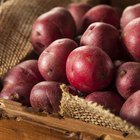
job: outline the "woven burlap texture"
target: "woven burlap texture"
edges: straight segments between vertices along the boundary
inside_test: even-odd
[[[41,14],[48,11],[49,9],[58,5],[62,6],[64,6],[71,2],[68,0],[64,2],[64,0],[7,0],[0,8],[0,57],[0,77],[2,78],[5,73],[15,65],[19,63],[21,61],[32,51],[32,47],[30,41],[29,42],[30,37],[30,33],[32,25],[36,18]]]
[[[62,101],[61,99],[61,104],[60,109],[61,107],[60,114],[63,116],[68,116],[72,118],[79,119],[86,122],[101,126],[113,129],[119,131],[120,131],[124,133],[133,134],[139,136],[140,136],[140,129],[127,122],[119,117],[118,117],[113,114],[108,110],[103,109],[103,107],[99,105],[95,104],[97,103],[91,104],[90,102],[86,102],[84,99],[77,97],[79,96],[74,96],[71,94],[70,94],[68,89],[66,85],[62,84],[64,85],[61,85],[61,88],[63,92]]]

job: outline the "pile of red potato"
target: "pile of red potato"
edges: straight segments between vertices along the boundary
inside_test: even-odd
[[[140,127],[140,57],[140,4],[133,5],[125,8],[122,13],[116,8],[106,5],[99,5],[92,7],[90,5],[82,3],[72,3],[65,8],[63,7],[56,7],[38,17],[32,26],[31,37],[31,42],[35,51],[39,56],[38,60],[27,60],[12,68],[5,76],[3,80],[3,88],[0,94],[0,97],[20,102],[24,105],[33,107],[41,111],[45,110],[49,113],[55,113],[59,111],[60,100],[62,96],[62,92],[60,88],[60,84],[64,83],[68,86],[71,93],[80,97],[92,103],[96,102],[101,105],[106,109],[135,125]]]

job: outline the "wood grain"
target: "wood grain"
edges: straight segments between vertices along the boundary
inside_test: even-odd
[[[8,137],[12,136],[16,138],[13,140],[16,140],[17,134],[21,137],[26,140],[30,139],[30,140],[34,139],[35,140],[39,137],[44,140],[47,136],[50,140],[60,139],[64,139],[83,140],[101,140],[133,140],[139,140],[140,138],[132,135],[127,135],[125,138],[123,133],[106,128],[97,126],[80,121],[60,116],[58,115],[60,114],[49,115],[45,113],[40,113],[30,108],[28,108],[21,106],[21,104],[15,102],[2,99],[0,99],[0,109],[1,119],[5,119],[0,121],[0,133],[5,135],[4,136],[5,136],[4,140],[9,140]],[[9,120],[5,120],[6,119],[10,119]],[[2,136],[3,135],[0,135],[1,138]]]

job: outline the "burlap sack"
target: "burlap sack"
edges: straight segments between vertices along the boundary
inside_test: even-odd
[[[21,61],[23,61],[32,51],[32,47],[30,41],[30,33],[32,25],[35,19],[41,14],[49,10],[49,9],[58,5],[61,6],[65,6],[72,1],[68,0],[7,0],[0,8],[0,78],[2,79],[6,72]],[[108,111],[104,110],[101,106],[88,104],[83,100],[77,97],[70,96],[67,90],[64,85],[62,88],[64,93],[63,92],[63,97],[61,103],[61,114],[65,116],[73,117],[73,118],[106,127],[127,133],[131,133],[135,134],[139,136],[140,134],[140,133],[139,129],[132,125],[122,120],[118,117],[115,116]],[[93,4],[97,4],[100,0],[95,0]],[[82,1],[86,2],[86,0]],[[89,1],[90,3],[93,1]],[[81,0],[76,0],[79,1]]]

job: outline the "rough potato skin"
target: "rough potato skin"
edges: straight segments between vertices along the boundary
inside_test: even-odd
[[[44,80],[41,75],[38,69],[37,62],[37,60],[27,60],[17,65],[10,70],[6,75],[3,81],[3,88],[0,94],[0,97],[6,99],[17,101],[27,106],[30,106],[30,103],[29,98],[32,87],[39,82],[43,81]]]
[[[140,46],[139,48],[140,41],[139,36],[140,38],[140,18],[137,18],[133,20],[127,24],[123,30],[122,35],[122,39],[126,49],[133,58],[136,61],[140,62]]]
[[[99,90],[100,90],[108,86],[111,82],[113,77],[114,71],[113,63],[112,62],[108,55],[101,49],[96,47],[82,46],[73,50],[68,57],[66,64],[66,72],[68,80],[72,86],[73,86],[82,92],[89,93]]]
[[[58,113],[59,109],[60,101],[62,96],[62,92],[60,88],[60,83],[55,82],[51,81],[43,81],[45,82],[41,82],[37,84],[32,88],[30,98],[31,106],[36,109],[38,109],[42,111],[47,111],[49,113]]]
[[[121,96],[125,98],[126,99],[135,92],[135,91],[140,90],[140,63],[136,62],[126,62],[124,63],[118,68],[116,76],[116,87]]]
[[[48,48],[46,48],[40,56],[38,60],[38,64],[39,70],[41,74],[44,78],[45,80],[61,82],[67,83],[66,70],[66,61],[68,56],[71,51],[77,47],[78,47],[77,42],[76,44],[73,40],[66,38],[62,38],[64,39],[60,39],[56,40],[49,45]]]
[[[120,112],[120,117],[121,117],[131,123],[135,125],[140,127],[140,99],[139,101],[140,97],[140,90],[137,91],[128,98],[123,105]]]

